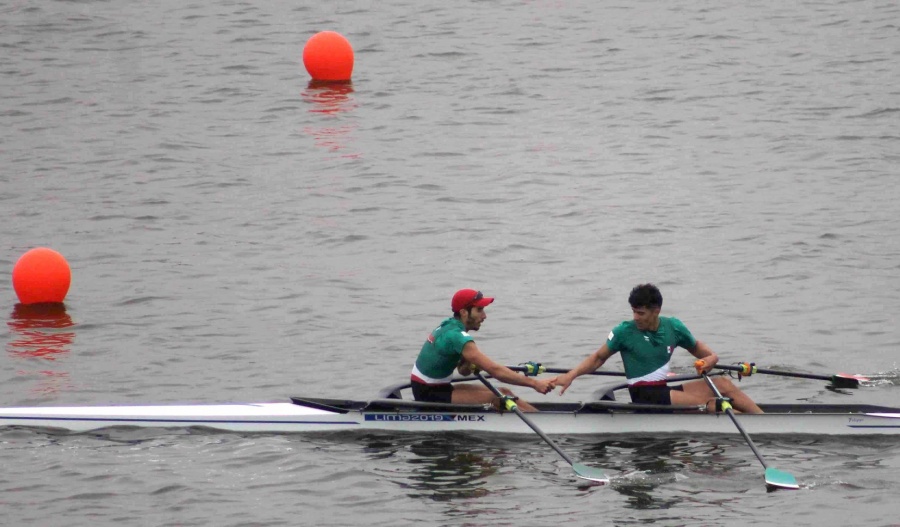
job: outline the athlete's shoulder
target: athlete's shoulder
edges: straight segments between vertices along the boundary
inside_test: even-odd
[[[687,349],[690,349],[696,345],[696,339],[691,332],[679,318],[669,317],[666,321],[667,326],[671,329],[672,334],[676,335],[679,345]]]
[[[661,322],[673,327],[681,329],[682,328],[686,329],[685,325],[679,318],[675,317],[663,317],[659,317]]]
[[[450,317],[442,322],[441,326],[438,329],[442,336],[452,338],[472,339],[471,335],[466,330],[462,323],[454,317]]]
[[[611,340],[615,337],[623,337],[633,333],[636,331],[636,325],[632,319],[628,321],[624,321],[619,324],[612,329],[608,337],[608,340]]]
[[[454,317],[450,317],[443,320],[437,329],[448,330],[457,330],[461,331],[464,329],[462,325],[459,320]]]

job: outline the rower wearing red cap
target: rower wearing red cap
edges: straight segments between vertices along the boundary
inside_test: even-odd
[[[500,401],[486,386],[478,384],[451,384],[454,370],[465,376],[473,373],[473,366],[486,372],[501,382],[529,387],[542,394],[552,391],[555,386],[553,382],[525,376],[493,361],[479,349],[469,332],[479,330],[486,317],[484,308],[493,302],[494,298],[485,296],[479,291],[472,289],[461,289],[455,293],[451,301],[452,317],[446,319],[430,333],[417,358],[411,376],[413,395],[417,401],[423,401],[462,404],[479,404],[490,403],[499,409]],[[537,411],[532,405],[520,399],[516,403],[522,411]],[[514,396],[508,388],[499,388],[504,395]]]

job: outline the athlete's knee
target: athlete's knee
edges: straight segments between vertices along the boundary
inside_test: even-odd
[[[725,377],[719,377],[714,380],[714,382],[718,389],[722,392],[728,392],[738,389],[729,378]]]
[[[504,387],[500,387],[499,390],[502,394],[509,396],[513,396],[514,395],[512,391],[508,388]]]

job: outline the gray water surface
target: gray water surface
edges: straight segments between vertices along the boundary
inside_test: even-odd
[[[49,246],[68,258],[74,278],[62,312],[50,320],[22,316],[10,280],[0,280],[0,310],[5,314],[0,373],[0,406],[273,401],[296,395],[366,399],[382,386],[404,380],[427,332],[448,313],[453,291],[471,286],[497,298],[477,339],[484,352],[507,365],[533,360],[570,368],[599,346],[612,326],[630,316],[626,294],[637,283],[653,281],[665,295],[664,314],[679,317],[726,361],[799,371],[880,374],[881,380],[847,395],[810,381],[758,376],[740,382],[749,395],[764,402],[855,402],[898,406],[900,281],[900,132],[900,8],[893,2],[837,1],[786,3],[588,2],[538,0],[489,2],[212,3],[88,1],[0,2],[0,241],[0,267],[9,276],[17,259],[32,247]],[[739,437],[558,437],[568,454],[613,476],[610,487],[582,487],[565,462],[536,436],[420,435],[244,435],[195,430],[111,430],[79,435],[11,429],[0,431],[0,511],[11,525],[599,525],[828,525],[896,525],[900,454],[896,439],[756,438],[770,463],[797,476],[801,491],[766,493],[759,463]],[[305,40],[321,30],[336,30],[349,39],[357,55],[352,85],[312,85],[300,59]],[[604,383],[602,378],[580,378],[561,400],[583,400]],[[691,356],[679,350],[673,364],[679,372],[691,371]]]

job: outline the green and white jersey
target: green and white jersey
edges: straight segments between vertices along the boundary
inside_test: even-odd
[[[681,321],[672,317],[659,317],[659,326],[657,331],[640,331],[633,320],[622,322],[611,331],[606,342],[608,349],[614,353],[620,352],[629,385],[652,383],[656,384],[666,380],[670,370],[669,364],[675,348],[679,346],[689,350],[695,346],[697,341]]]
[[[419,354],[413,368],[411,376],[412,380],[427,384],[440,384],[449,383],[454,371],[462,357],[463,348],[466,343],[475,340],[466,331],[461,321],[452,317],[445,320],[430,333]]]

